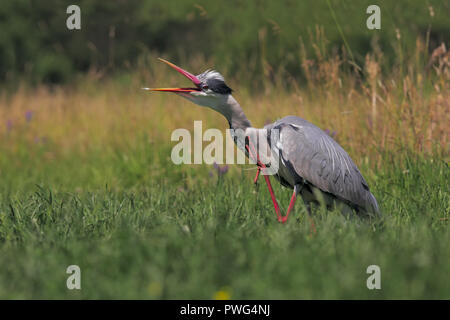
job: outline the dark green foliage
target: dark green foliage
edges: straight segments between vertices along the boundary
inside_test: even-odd
[[[251,1],[235,0],[223,2],[195,0],[173,1],[91,1],[85,0],[76,2],[81,8],[81,31],[71,31],[66,28],[66,9],[73,1],[47,0],[43,1],[5,0],[0,7],[0,80],[10,81],[25,75],[31,80],[58,83],[72,79],[79,72],[85,72],[92,68],[111,72],[135,67],[138,59],[149,53],[161,55],[189,65],[197,57],[212,59],[217,68],[249,80],[259,78],[265,73],[274,74],[281,72],[298,78],[301,74],[300,54],[301,50],[301,38],[309,54],[315,51],[311,43],[317,43],[315,36],[317,26],[323,26],[325,36],[329,41],[322,40],[317,49],[323,51],[326,46],[340,52],[347,41],[347,57],[361,65],[367,52],[371,49],[381,49],[384,53],[386,68],[398,59],[396,28],[401,33],[400,43],[406,53],[413,48],[417,37],[428,38],[429,51],[450,39],[448,19],[449,1],[351,1],[347,0],[331,1],[329,7],[326,1]],[[372,32],[366,28],[366,7],[371,4],[379,4],[382,11],[382,30]],[[434,17],[430,17],[429,6],[433,7]],[[338,24],[342,30],[342,35],[337,29]]]

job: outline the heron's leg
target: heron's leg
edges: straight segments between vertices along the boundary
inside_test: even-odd
[[[253,182],[255,183],[253,184],[257,184],[258,179],[261,171],[261,167],[259,165],[257,168],[257,172]]]
[[[257,172],[255,177],[253,181],[256,185],[261,171],[262,169],[263,164],[260,163],[258,153],[257,155],[256,151],[250,141],[249,140],[249,144],[245,146],[249,155],[250,156],[256,161],[257,165]]]
[[[263,175],[269,190],[271,197],[275,210],[279,222],[283,221],[282,220],[282,217],[280,212],[279,205],[278,204],[270,182],[269,176],[265,175]]]
[[[291,198],[287,212],[285,216],[281,218],[281,222],[284,223],[287,221],[289,214],[294,206],[297,196],[301,190],[301,186],[297,184],[297,185],[294,186],[294,190],[292,195]]]
[[[310,235],[314,234],[316,233],[316,229],[314,221],[312,217],[312,213],[311,204],[310,202],[305,202],[306,208],[307,208],[309,223],[310,221],[310,231],[311,231]]]
[[[280,209],[271,185],[270,180],[268,175],[263,175],[264,177],[270,193],[272,201],[274,206],[278,221],[280,222],[282,221],[282,217],[280,211]],[[249,144],[245,146],[248,152],[250,156],[251,155],[252,155],[256,161],[258,166],[258,169],[257,174],[254,181],[256,183],[257,179],[259,176],[261,170],[266,167],[265,164],[264,164],[259,161],[259,157],[252,143],[249,140]]]
[[[314,221],[312,217],[311,216],[311,215],[308,216],[310,223],[310,227],[311,235],[316,233],[316,229]]]

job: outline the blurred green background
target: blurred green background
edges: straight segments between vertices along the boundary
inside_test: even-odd
[[[266,73],[281,72],[302,80],[302,71],[299,63],[303,42],[306,52],[317,50],[312,43],[316,43],[315,28],[322,26],[328,41],[321,41],[318,46],[329,46],[339,53],[345,45],[355,64],[361,65],[367,52],[374,49],[383,52],[383,69],[389,68],[394,62],[398,53],[396,49],[398,36],[405,53],[413,48],[419,34],[427,38],[428,48],[435,48],[443,42],[448,44],[450,37],[448,18],[450,11],[450,1],[372,1],[333,0],[329,1],[297,1],[293,0],[273,1],[256,1],[234,0],[223,2],[196,0],[170,1],[99,1],[47,0],[43,1],[5,0],[0,7],[0,82],[14,83],[21,79],[33,82],[62,83],[72,80],[77,74],[93,70],[100,70],[108,74],[133,70],[144,66],[140,62],[148,53],[161,55],[184,64],[199,57],[207,61],[212,61],[219,70],[246,80],[256,81],[262,76],[262,67]],[[367,30],[366,25],[366,7],[375,3],[381,7],[381,30]],[[67,8],[72,3],[81,7],[81,30],[72,31],[66,28]]]

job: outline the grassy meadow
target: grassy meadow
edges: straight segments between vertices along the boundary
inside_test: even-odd
[[[336,212],[316,212],[313,217],[317,232],[312,231],[302,202],[298,200],[295,210],[285,225],[278,224],[266,185],[252,186],[254,171],[251,166],[232,165],[226,174],[218,175],[212,165],[175,165],[170,161],[172,131],[177,128],[193,129],[193,120],[203,120],[203,128],[227,129],[226,119],[211,110],[196,106],[174,95],[140,91],[143,86],[174,86],[186,84],[186,80],[150,55],[141,63],[152,67],[106,79],[94,71],[69,85],[28,87],[25,83],[17,89],[0,95],[0,298],[167,299],[361,299],[450,298],[450,258],[449,127],[450,119],[449,56],[439,52],[428,56],[425,42],[418,39],[410,60],[406,59],[387,72],[380,71],[382,53],[368,54],[356,72],[345,56],[322,52],[318,45],[313,55],[304,52],[298,62],[307,78],[304,83],[265,71],[263,62],[261,71],[267,78],[263,87],[253,88],[237,76],[227,79],[252,124],[257,127],[287,115],[300,116],[331,132],[356,162],[376,197],[384,215],[383,220],[371,223],[353,219],[348,220]],[[381,290],[368,290],[366,268],[373,263],[381,268]],[[66,268],[74,264],[81,267],[81,290],[68,290]],[[275,192],[282,207],[286,210],[291,192],[274,183]],[[200,58],[185,68],[198,74],[213,64]]]

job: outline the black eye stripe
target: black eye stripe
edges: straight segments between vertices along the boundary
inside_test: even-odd
[[[232,89],[228,87],[224,81],[223,76],[219,74],[219,73],[215,71],[208,70],[200,74],[196,77],[199,78],[202,83],[199,87],[203,90],[208,90],[208,89],[216,93],[223,94],[230,94],[232,93]]]
[[[224,81],[222,81],[218,79],[208,79],[207,82],[209,88],[213,91],[217,93],[224,94],[230,94],[232,91],[232,89],[227,86]]]

